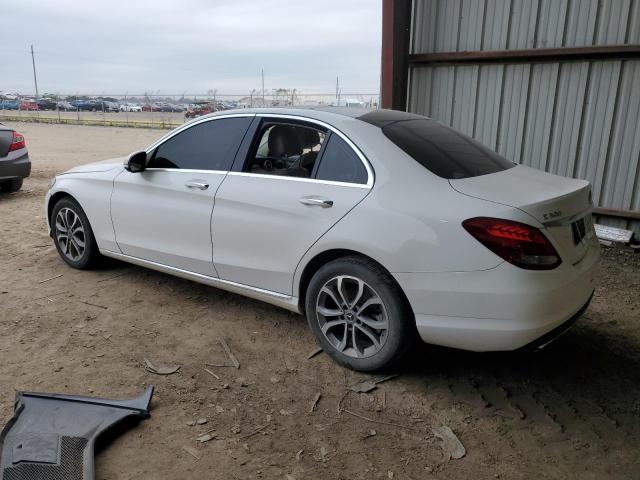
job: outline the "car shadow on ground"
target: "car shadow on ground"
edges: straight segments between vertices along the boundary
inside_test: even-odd
[[[540,352],[511,352],[477,353],[421,344],[415,346],[403,360],[397,369],[407,381],[426,384],[427,392],[432,384],[449,391],[449,402],[483,403],[486,408],[494,407],[491,392],[500,389],[503,403],[512,407],[519,397],[527,396],[555,420],[553,409],[566,408],[584,420],[594,416],[604,417],[615,427],[624,424],[631,433],[640,431],[640,345],[634,339],[615,329],[604,331],[605,321],[596,325],[589,317],[585,319]],[[551,411],[547,404],[555,405]],[[528,413],[520,412],[523,417]]]

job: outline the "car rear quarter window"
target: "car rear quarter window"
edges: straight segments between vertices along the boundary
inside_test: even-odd
[[[316,178],[322,180],[345,182],[351,183],[366,184],[368,177],[368,173],[361,160],[350,146],[341,138],[337,134],[332,134],[329,139],[321,158],[321,162],[318,168]]]
[[[253,117],[237,117],[235,118],[223,118],[209,121],[195,125],[175,135],[157,147],[149,163],[148,168],[195,169],[200,170],[218,170],[225,171],[229,170],[241,141]]]
[[[415,160],[430,171],[439,176],[448,179],[456,179],[472,177],[494,173],[512,168],[515,164],[473,139],[449,127],[428,118],[408,113],[382,110],[358,117],[362,120],[380,127],[385,136]]]

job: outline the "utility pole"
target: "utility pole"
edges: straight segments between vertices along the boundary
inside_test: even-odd
[[[263,108],[265,105],[265,97],[264,78],[264,71],[262,68],[261,73],[262,92],[262,100]]]
[[[35,88],[36,101],[38,101],[39,97],[37,81],[36,70],[34,54],[33,44],[31,44],[30,48],[32,59],[33,72]]]
[[[336,80],[336,91],[335,98],[338,99],[339,95],[339,78],[337,75]]]

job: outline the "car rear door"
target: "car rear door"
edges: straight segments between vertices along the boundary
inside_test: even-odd
[[[340,133],[327,126],[296,121],[284,116],[271,116],[262,119],[244,164],[230,172],[218,190],[212,221],[214,263],[221,279],[284,294],[291,295],[293,274],[304,253],[326,232],[362,200],[369,192],[373,183],[373,173],[366,160],[350,141]],[[284,151],[278,146],[280,138],[268,140],[269,132],[278,125],[294,129],[300,139],[300,147],[288,145],[289,151]],[[281,149],[277,152],[270,152],[271,147]]]
[[[125,170],[115,179],[111,205],[111,214],[118,246],[124,254],[149,261],[209,276],[217,276],[212,261],[212,249],[210,225],[215,193],[231,166],[239,146],[253,118],[251,114],[210,118],[178,131],[172,136],[164,140],[148,153],[148,164],[145,171],[134,173]]]

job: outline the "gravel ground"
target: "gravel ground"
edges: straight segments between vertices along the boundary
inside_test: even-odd
[[[418,346],[396,372],[400,375],[367,394],[346,393],[346,388],[368,377],[339,367],[323,354],[306,358],[316,347],[303,318],[252,300],[156,272],[115,262],[95,271],[73,271],[60,260],[46,232],[42,201],[51,176],[74,165],[125,154],[150,144],[162,131],[19,123],[13,126],[25,134],[33,163],[33,173],[19,193],[0,196],[0,424],[6,423],[12,414],[15,389],[127,398],[139,394],[147,384],[157,385],[150,418],[103,447],[97,458],[97,479],[256,478],[439,479],[565,479],[640,478],[640,255],[612,249],[604,250],[600,281],[592,305],[573,329],[541,353],[476,354],[427,346]],[[467,449],[464,458],[452,459],[432,429],[448,425]],[[225,338],[240,362],[240,368],[209,367],[219,380],[204,370],[205,364],[225,361],[219,340]],[[144,357],[160,365],[181,365],[180,372],[163,378],[144,371]],[[214,428],[215,440],[197,445],[197,435]],[[207,418],[207,425],[187,426],[196,418]],[[186,446],[196,450],[199,460],[182,449]],[[315,410],[311,403],[320,394]]]

